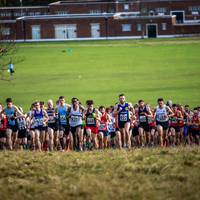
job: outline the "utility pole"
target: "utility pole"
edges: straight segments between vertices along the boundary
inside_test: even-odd
[[[23,14],[23,7],[22,9],[23,5],[23,0],[20,0],[21,13],[21,18]]]

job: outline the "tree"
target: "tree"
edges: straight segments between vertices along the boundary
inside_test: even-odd
[[[14,40],[14,36],[11,34],[10,33],[10,29],[5,26],[1,24],[0,27],[0,79],[3,80],[10,80],[10,79],[9,75],[7,71],[8,69],[8,65],[10,62],[15,63],[20,61],[17,61],[16,56],[17,48]]]

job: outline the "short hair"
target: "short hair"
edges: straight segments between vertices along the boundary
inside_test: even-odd
[[[60,99],[64,99],[65,97],[64,96],[60,96],[59,99],[60,101]]]
[[[44,101],[41,101],[39,102],[41,106],[45,104]]]
[[[138,101],[139,105],[142,101],[143,102],[145,101],[141,99],[141,100]]]
[[[79,99],[75,97],[74,96],[71,100],[72,104],[74,101],[79,101]]]
[[[158,102],[164,101],[164,99],[162,98],[158,98],[157,101]]]
[[[184,107],[189,107],[189,105],[185,105]]]
[[[12,98],[7,98],[6,101],[6,103],[12,103],[12,101],[13,103]]]
[[[105,107],[104,106],[100,106],[99,109],[99,110],[104,108],[105,110]]]
[[[124,93],[120,94],[119,93],[119,98],[126,95],[122,94]]]
[[[172,104],[172,107],[177,107],[179,105],[175,104]]]
[[[87,100],[86,103],[88,106],[91,105],[95,104],[94,103],[94,101],[92,100]]]

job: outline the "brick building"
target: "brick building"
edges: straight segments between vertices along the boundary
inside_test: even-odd
[[[8,38],[14,38],[21,41],[38,40],[72,40],[95,39],[130,38],[164,37],[188,36],[200,34],[200,0],[136,0],[122,1],[78,0],[76,2],[72,1],[59,1],[45,6],[23,7],[0,7],[0,23],[1,33]]]

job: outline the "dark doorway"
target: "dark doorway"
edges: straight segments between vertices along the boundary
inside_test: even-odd
[[[157,26],[155,25],[147,25],[147,30],[148,38],[156,38],[157,36]]]
[[[184,12],[182,11],[175,11],[171,12],[172,15],[176,15],[176,21],[179,25],[180,24],[184,22]]]

